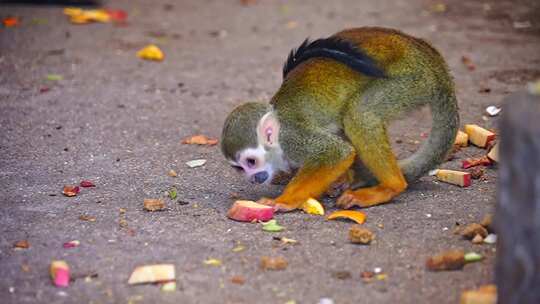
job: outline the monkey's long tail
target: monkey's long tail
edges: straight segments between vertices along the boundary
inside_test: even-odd
[[[415,153],[409,157],[399,161],[400,166],[405,177],[408,183],[415,181],[445,161],[453,147],[459,126],[459,117],[457,101],[453,90],[442,89],[436,94],[430,105],[432,118],[432,128],[429,137]]]

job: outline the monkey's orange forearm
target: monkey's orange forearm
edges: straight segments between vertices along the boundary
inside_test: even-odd
[[[346,172],[352,164],[355,158],[355,152],[353,151],[344,159],[335,165],[329,166],[323,166],[316,168],[301,168],[295,177],[291,181],[280,196],[274,201],[278,204],[289,209],[294,209],[299,207],[310,197],[316,198],[326,191],[330,185]]]

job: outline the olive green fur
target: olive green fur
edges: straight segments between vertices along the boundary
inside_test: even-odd
[[[221,149],[226,158],[230,160],[236,160],[236,153],[246,148],[257,148],[257,135],[256,131],[258,123],[263,116],[271,110],[271,108],[267,103],[249,102],[236,107],[229,115],[226,119],[224,125],[221,138]]]
[[[453,145],[459,124],[459,118],[453,83],[444,60],[437,51],[426,42],[394,30],[381,28],[358,28],[336,33],[337,37],[351,41],[374,59],[385,72],[386,78],[367,77],[332,59],[312,58],[300,64],[289,73],[270,103],[281,125],[279,141],[285,155],[291,163],[299,166],[316,167],[337,164],[354,150],[380,154],[379,164],[369,164],[382,168],[390,150],[386,131],[387,123],[423,105],[430,105],[433,120],[431,133],[425,143],[410,157],[399,162],[402,171],[409,184],[443,162]],[[227,157],[242,149],[242,145],[254,140],[246,137],[256,137],[255,129],[237,127],[240,122],[234,121],[235,127],[231,127],[228,118],[223,134],[222,149]],[[240,116],[247,120],[243,124],[257,126],[250,115]],[[363,169],[362,160],[358,159],[353,168],[360,173]],[[355,142],[364,142],[369,147],[353,147]],[[225,136],[232,136],[237,139],[229,139]],[[260,112],[255,116],[260,118]]]

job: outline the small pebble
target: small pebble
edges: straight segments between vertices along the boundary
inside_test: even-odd
[[[334,304],[334,303],[333,299],[329,298],[321,298],[318,303],[319,304]]]
[[[378,274],[382,272],[382,268],[380,267],[375,267],[373,271],[375,274]]]

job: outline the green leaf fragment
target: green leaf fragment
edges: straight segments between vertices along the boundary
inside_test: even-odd
[[[464,257],[465,262],[468,263],[477,262],[483,259],[483,257],[482,255],[475,252],[469,252],[465,254]]]
[[[177,195],[177,191],[176,188],[171,188],[168,193],[169,194],[169,198],[173,200],[176,199]]]
[[[284,227],[277,224],[277,221],[274,219],[267,222],[263,222],[262,225],[264,226],[261,228],[265,231],[270,232],[279,232],[285,229],[284,228]]]
[[[47,80],[52,81],[59,81],[63,80],[63,76],[58,74],[48,74],[46,77]]]

